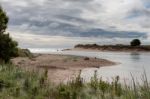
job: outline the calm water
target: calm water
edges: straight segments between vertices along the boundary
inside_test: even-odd
[[[97,70],[98,76],[99,77],[103,77],[103,79],[112,81],[112,77],[118,76],[119,75],[121,79],[121,81],[125,81],[123,80],[130,81],[131,79],[131,74],[136,78],[134,79],[140,80],[142,79],[142,75],[144,71],[145,70],[147,74],[148,79],[150,80],[150,53],[138,52],[131,52],[133,53],[125,52],[96,52],[74,51],[65,51],[63,52],[55,49],[52,50],[48,49],[50,50],[46,50],[46,52],[42,51],[44,50],[39,50],[35,52],[47,53],[61,54],[74,55],[84,56],[93,57],[101,58],[110,60],[116,62],[120,63],[120,64],[112,66],[106,67],[102,67],[98,69],[94,68],[87,68],[83,70],[81,76],[88,81],[93,75],[95,70]],[[34,50],[31,51],[34,52]]]

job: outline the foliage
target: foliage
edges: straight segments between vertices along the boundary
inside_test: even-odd
[[[6,14],[0,6],[0,63],[1,61],[8,62],[12,56],[13,57],[14,57],[18,55],[18,50],[17,46],[18,46],[17,42],[13,40],[12,39],[8,33],[5,33],[6,27],[7,29],[8,18]]]
[[[135,39],[131,41],[130,44],[132,46],[140,46],[141,45],[141,41],[139,39]]]
[[[45,78],[47,74],[47,71],[43,72],[43,73],[38,75],[38,73],[34,71],[33,72],[25,71],[24,71],[18,67],[14,66],[10,64],[0,65],[0,99],[32,99],[46,99],[48,97],[48,93],[49,93],[51,89],[49,84],[46,83],[46,79],[44,78],[43,80],[43,75]],[[41,82],[42,79],[42,84]]]
[[[8,64],[3,64],[5,65],[0,65],[0,99],[51,99],[150,99],[150,86],[145,73],[144,74],[142,78],[142,82],[144,82],[140,85],[141,84],[136,83],[133,76],[132,84],[127,85],[120,82],[119,76],[115,77],[112,82],[104,81],[103,82],[102,78],[98,78],[96,70],[95,73],[90,82],[86,83],[80,76],[81,72],[79,74],[76,79],[72,80],[67,83],[62,83],[55,85],[48,81],[47,77],[48,72],[46,69],[45,72],[39,73],[35,71],[25,71],[18,67]]]
[[[15,57],[18,55],[18,51],[17,44],[18,46],[17,42],[13,41],[10,37],[9,34],[0,34],[0,59],[6,61],[4,62],[8,62],[9,61],[11,57]]]
[[[25,49],[18,49],[18,56],[21,57],[26,57],[33,58],[35,56],[29,51],[31,50]]]
[[[1,6],[0,7],[0,34],[4,33],[7,27],[8,20],[9,20],[7,16],[6,15],[6,14],[3,10]]]

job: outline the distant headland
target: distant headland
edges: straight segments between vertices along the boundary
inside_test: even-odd
[[[120,51],[124,52],[137,51],[150,52],[150,45],[145,45],[137,46],[125,45],[121,44],[111,45],[105,45],[91,44],[78,44],[74,46],[74,50],[90,50],[105,51]]]

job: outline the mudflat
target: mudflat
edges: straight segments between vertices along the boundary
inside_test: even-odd
[[[35,56],[34,58],[20,57],[19,57],[12,59],[13,64],[14,64],[21,67],[22,68],[29,70],[34,70],[32,69],[40,70],[47,69],[48,71],[48,76],[49,80],[55,83],[64,82],[69,80],[77,76],[80,70],[84,69],[85,68],[98,68],[104,66],[111,66],[116,64],[116,63],[105,59],[91,58],[87,57],[73,56],[69,55],[65,55],[47,54],[36,54],[33,56]]]

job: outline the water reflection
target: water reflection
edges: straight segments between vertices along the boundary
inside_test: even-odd
[[[120,64],[115,66],[105,67],[100,68],[95,70],[98,70],[98,76],[103,77],[105,79],[113,79],[111,78],[119,75],[122,81],[124,81],[124,79],[128,79],[129,82],[132,78],[131,77],[131,73],[137,79],[141,81],[141,76],[143,73],[144,69],[146,70],[147,74],[148,80],[150,80],[150,65],[149,67],[150,61],[150,53],[132,52],[133,53],[123,52],[94,52],[76,51],[70,51],[65,52],[61,52],[64,54],[67,54],[83,56],[94,57],[107,59],[112,61],[122,63]],[[80,75],[88,81],[89,79],[90,81],[90,77],[92,77],[94,73],[95,69],[90,69],[92,68],[87,68],[82,71],[82,75]]]
[[[138,52],[131,52],[131,54],[130,55],[132,60],[135,61],[139,61],[140,59],[140,53]]]
[[[80,51],[64,51],[60,52],[54,51],[56,52],[51,52],[52,53],[59,54],[76,55],[81,56],[94,57],[106,59],[116,62],[121,63],[121,64],[113,66],[105,67],[100,68],[100,69],[96,69],[97,71],[98,70],[98,76],[107,79],[113,79],[111,78],[119,75],[123,82],[125,80],[123,79],[128,79],[130,82],[131,78],[131,74],[129,73],[132,73],[135,78],[141,80],[141,76],[143,73],[143,72],[145,68],[147,75],[149,81],[150,79],[150,65],[149,67],[150,61],[150,53],[132,52],[133,53],[123,52],[94,52],[88,51],[90,52]],[[87,68],[83,70],[81,75],[84,79],[88,81],[88,78],[90,81],[90,79],[93,75],[94,74],[95,68]]]

